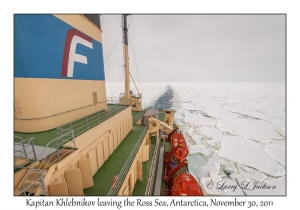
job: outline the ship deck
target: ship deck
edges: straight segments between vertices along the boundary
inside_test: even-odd
[[[145,112],[143,111],[132,111],[133,128],[121,143],[110,156],[96,173],[93,177],[94,182],[94,186],[84,189],[84,195],[89,196],[103,196],[108,195],[111,188],[114,177],[119,174],[127,159],[132,150],[136,144],[146,126],[142,125],[137,125],[138,120],[142,117]],[[156,141],[156,137],[152,136],[150,139],[150,152],[148,161],[143,162],[143,181],[137,180],[133,191],[131,195],[140,196],[146,195],[145,194],[146,189],[155,147]],[[59,135],[59,131],[57,128],[43,132],[33,133],[26,133],[14,132],[14,134],[25,139],[32,137],[34,137],[33,145],[39,147],[45,147],[48,143],[50,141],[58,137]],[[85,126],[84,128],[78,129],[74,133],[75,137],[79,136],[83,132],[87,129]],[[158,118],[163,121],[164,116],[164,112],[160,110]],[[100,124],[112,116],[108,114],[107,117],[103,117],[100,122]],[[80,123],[86,120],[86,118],[82,119],[73,122]],[[120,112],[129,106],[124,106],[124,108],[120,109],[117,113]],[[94,117],[95,114],[88,116],[89,119]],[[162,187],[164,187],[164,183],[162,180]],[[112,107],[114,105],[108,105],[108,107]],[[105,111],[101,111],[101,113],[105,113]],[[163,143],[159,146],[162,147]],[[17,172],[18,168],[14,171]],[[16,138],[15,141],[19,141]],[[114,111],[113,115],[116,114]],[[99,124],[98,122],[95,126]],[[106,112],[109,113],[110,111]]]
[[[94,186],[90,187],[91,188],[84,189],[84,195],[95,196],[102,196],[107,195],[110,190],[112,186],[112,182],[115,176],[119,174],[127,159],[142,133],[145,127],[146,126],[140,125],[134,125],[133,128],[118,147],[115,150],[110,156],[96,173],[93,178],[94,182]]]
[[[106,161],[96,173],[93,178],[94,182],[94,186],[84,189],[84,196],[104,196],[108,194],[112,186],[112,182],[115,176],[119,174],[126,161],[128,157],[141,135],[145,127],[146,126],[134,124],[141,118],[145,111],[132,111],[133,123],[134,123],[133,128],[113,153]],[[132,194],[134,196],[141,196],[145,195],[145,193],[151,168],[152,161],[156,142],[156,137],[152,136],[150,139],[150,149],[149,160],[142,163],[143,175],[143,181],[137,180]],[[160,112],[159,118],[163,119],[164,113]]]
[[[149,139],[151,140],[150,149],[149,160],[144,162],[143,163],[143,181],[137,180],[137,181],[134,188],[132,195],[135,196],[144,196],[146,191],[147,183],[150,172],[151,165],[154,153],[155,146],[156,142],[156,137],[153,136]]]
[[[17,146],[18,142],[25,141],[26,152],[28,152],[27,157],[30,160],[25,164],[21,165],[21,166],[14,169],[15,173],[19,171],[22,167],[26,167],[36,160],[35,159],[34,155],[38,160],[42,160],[52,153],[56,151],[55,146],[56,142],[52,140],[59,138],[61,134],[59,129],[55,128],[44,132],[28,133],[14,132],[14,136],[22,137],[22,139],[14,137],[15,147],[15,158],[17,158],[20,152],[16,151],[22,149],[22,144],[18,145]],[[109,110],[107,111],[103,110],[93,114],[84,117],[79,119],[72,122],[72,126],[70,123],[62,126],[60,126],[64,129],[68,128],[74,131],[74,138],[89,130],[97,125],[102,123],[111,117],[117,114],[122,111],[128,107],[127,105],[115,104],[107,104]],[[35,139],[31,142],[35,150],[35,154],[32,152],[31,145],[27,148],[26,146],[28,142],[25,140],[33,137]],[[59,145],[58,150],[64,149],[63,145]]]
[[[96,173],[93,178],[94,182],[94,186],[84,189],[84,195],[89,196],[104,196],[108,194],[112,186],[112,182],[115,176],[119,174],[126,161],[128,157],[141,135],[145,127],[146,126],[134,124],[141,118],[145,111],[132,111],[133,123],[134,123],[133,128],[113,153],[106,161]],[[152,136],[150,139],[150,149],[149,160],[142,163],[143,175],[143,181],[137,180],[133,191],[131,195],[137,196],[141,196],[145,195],[147,184],[154,152],[156,141],[156,137]]]
[[[37,146],[45,147],[48,143],[50,141],[58,137],[59,137],[59,130],[56,128],[50,130],[42,132],[30,133],[14,132],[14,135],[18,136],[24,139],[31,138],[29,137],[34,137],[33,144]],[[98,113],[104,117],[100,117],[100,122],[93,124],[88,128],[87,125],[80,128],[74,131],[75,138],[81,134],[85,131],[90,129],[95,126],[105,121],[114,115],[122,111],[128,107],[129,106],[123,105],[119,105],[120,109],[116,110],[112,109],[108,110],[107,112],[103,110]],[[80,124],[86,120],[86,117],[74,121],[74,124]],[[88,116],[88,120],[92,119],[96,117],[97,117],[98,112]],[[107,104],[108,108],[111,108],[117,105],[113,104]],[[20,139],[16,139],[13,141],[18,142],[19,140]],[[135,116],[139,113],[136,113],[132,115]]]

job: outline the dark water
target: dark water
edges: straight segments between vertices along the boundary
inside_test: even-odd
[[[171,87],[169,84],[166,88],[164,93],[155,101],[148,107],[152,109],[157,109],[164,110],[171,109],[171,108],[173,105],[172,100],[174,96],[174,91]]]

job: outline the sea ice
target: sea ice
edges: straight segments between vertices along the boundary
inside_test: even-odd
[[[205,112],[209,115],[215,118],[221,119],[228,118],[233,118],[235,115],[232,113],[225,110],[221,107],[210,107],[206,109]]]
[[[283,137],[276,131],[275,127],[271,123],[261,120],[254,120],[242,118],[237,118],[239,119],[225,119],[224,122],[225,124],[229,124],[234,127],[234,134],[239,136],[243,136],[253,140],[261,141],[265,141],[267,139],[283,139]]]
[[[203,143],[202,138],[200,135],[193,135],[192,138],[196,144],[202,144]]]
[[[217,129],[213,127],[208,126],[204,126],[199,128],[200,133],[204,135],[206,138],[211,139],[211,138],[220,134],[220,131]]]
[[[282,165],[285,166],[285,145],[280,144],[275,141],[273,141],[273,142],[267,145],[265,149],[265,150],[269,155],[271,157],[277,161]],[[280,142],[284,142],[286,141],[282,141]]]
[[[231,134],[231,136],[234,132],[234,127],[228,124],[224,124],[223,122],[221,123],[219,123],[216,125],[219,130],[224,134],[226,133],[227,134]]]
[[[237,169],[231,161],[227,161],[227,160],[222,159],[220,160],[221,168],[228,172],[232,173],[233,172],[237,172]]]
[[[213,125],[217,122],[215,120],[211,118],[205,117],[199,114],[195,114],[188,111],[184,111],[185,118],[184,119],[184,120],[186,123],[198,126],[203,125]]]
[[[211,150],[210,148],[203,145],[190,145],[189,148],[189,152],[190,154],[201,153],[205,156],[210,156],[211,154]]]
[[[215,158],[210,158],[205,166],[203,166],[201,171],[200,173],[201,177],[208,177],[210,176],[210,172],[217,173],[215,174],[219,173],[220,164],[220,160]]]
[[[191,127],[185,127],[184,129],[180,129],[182,130],[182,133],[185,137],[186,135],[189,136],[193,136],[194,132],[194,129]]]
[[[216,148],[214,149],[219,149],[221,146],[219,141],[217,140],[206,140],[205,142],[212,147]]]
[[[263,173],[256,170],[255,169],[240,165],[238,165],[239,173],[240,174],[246,178],[250,180],[252,180],[256,181],[261,182],[266,179],[267,179],[267,176]]]
[[[230,136],[223,136],[221,142],[222,146],[219,152],[220,157],[225,158],[237,163],[255,168],[260,171],[275,177],[285,175],[285,168],[278,164],[263,150],[263,148],[256,143],[246,139],[242,137]]]
[[[186,102],[182,101],[181,104],[180,103],[182,109],[187,110],[192,110],[196,109],[194,104],[192,103],[191,102],[191,101]]]
[[[203,155],[199,153],[195,153],[197,154],[189,154],[187,158],[188,162],[188,167],[189,171],[194,173],[198,179],[201,178],[200,173],[201,170],[203,166],[205,166],[208,161],[207,159],[208,158]]]
[[[209,174],[213,183],[216,185],[218,182],[222,180],[222,178],[216,173],[212,173],[214,172],[210,171]]]
[[[244,180],[272,182],[273,178],[266,179],[266,174],[274,176],[285,176],[285,108],[285,87],[284,83],[255,84],[247,83],[188,83],[170,84],[177,93],[175,101],[180,101],[184,103],[177,103],[177,108],[182,116],[178,121],[186,126],[194,129],[194,132],[211,138],[211,140],[205,139],[193,141],[199,144],[210,146],[210,149],[217,148],[218,144],[215,142],[220,142],[221,146],[220,150],[212,150],[208,158],[214,157],[221,160],[221,168],[229,172],[238,172]],[[218,189],[220,194],[239,195],[245,194],[240,189],[233,192]],[[213,133],[205,132],[202,127],[213,126],[220,132],[217,136]],[[253,195],[258,194],[274,194],[269,191],[255,192],[254,190]],[[194,155],[200,155],[200,149],[203,153],[204,147],[199,148],[195,147],[194,150],[199,152]],[[199,167],[203,172],[207,169],[207,165]],[[281,188],[277,194],[285,194],[284,190]],[[237,183],[228,178],[227,182]],[[198,178],[201,174],[197,171]],[[195,170],[199,170],[195,165]],[[206,172],[205,176],[209,176]],[[197,164],[195,159],[194,163]]]
[[[266,180],[265,183],[269,185],[270,186],[275,186],[275,189],[270,189],[276,193],[276,195],[286,195],[286,176],[281,176],[283,177],[278,177],[280,178]]]

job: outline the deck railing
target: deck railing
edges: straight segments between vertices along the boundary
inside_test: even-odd
[[[133,125],[137,123],[141,117],[145,114],[147,110],[142,110],[144,111],[141,111],[138,115],[133,118]]]
[[[31,137],[27,139],[23,139],[23,138],[18,136],[14,136],[15,140],[14,141],[14,158],[15,156],[14,162],[15,168],[19,167],[15,165],[20,158],[30,159],[34,160],[38,160],[37,159],[35,151],[33,144],[33,141],[34,137]],[[29,156],[32,152],[33,154],[33,158],[29,157]],[[17,138],[20,141],[16,141]]]
[[[58,127],[56,128],[59,130],[58,135],[61,135],[72,130],[74,131],[74,136],[76,137],[96,126],[102,122],[106,120],[120,112],[128,107],[127,105],[123,105],[119,103],[119,98],[109,97],[111,98],[108,98],[106,102],[107,102],[108,106],[107,110],[101,110],[84,117],[75,120],[65,124]]]
[[[141,98],[142,97],[142,93],[130,93],[132,97],[137,98]],[[123,98],[125,95],[125,93],[120,93],[119,96],[121,98]]]
[[[134,160],[141,145],[146,134],[148,130],[148,125],[146,125],[140,136],[130,154],[127,159],[118,176],[116,180],[114,182],[119,184],[115,184],[110,190],[108,194],[108,196],[117,196],[123,183]]]
[[[26,191],[29,195],[33,193],[37,190],[37,184],[36,186],[37,180],[41,182],[43,189],[46,187],[43,184],[43,176],[44,176],[43,172],[48,170],[50,166],[58,162],[71,153],[76,149],[76,145],[73,130],[71,130],[48,142],[40,154],[40,157],[37,159],[41,162],[35,162],[33,166],[32,165],[27,174],[24,178],[22,184],[22,188],[18,195],[22,194],[26,196]],[[67,147],[64,152],[61,152],[61,148],[64,148],[65,143],[69,143]],[[46,190],[44,190],[44,195],[46,195]]]
[[[159,153],[160,149],[160,138],[156,139],[156,143],[154,152],[151,165],[150,168],[150,172],[146,188],[145,192],[145,196],[151,196],[153,193],[153,188],[155,181],[154,182],[156,170],[157,166]]]

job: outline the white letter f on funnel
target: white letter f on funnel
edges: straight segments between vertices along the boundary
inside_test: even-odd
[[[81,62],[79,63],[87,64],[87,57],[79,54],[76,54],[76,47],[78,43],[83,45],[89,48],[93,49],[92,40],[92,39],[79,31],[74,29],[70,29],[67,33],[64,49],[64,53],[63,57],[62,68],[61,76],[73,77],[74,66],[74,62]]]
[[[71,45],[69,55],[68,70],[67,77],[73,77],[74,63],[75,62],[84,63],[82,64],[87,64],[87,60],[86,56],[80,55],[81,54],[76,54],[76,47],[78,43],[82,44],[83,45],[92,49],[93,49],[93,47],[92,43],[85,40],[80,37],[76,36],[73,36],[71,43]]]

